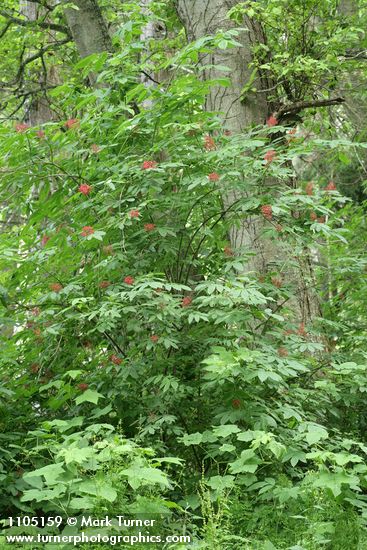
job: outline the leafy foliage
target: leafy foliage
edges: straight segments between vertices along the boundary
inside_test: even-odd
[[[343,188],[346,163],[354,167],[367,146],[331,124],[327,110],[306,116],[302,129],[287,122],[250,128],[243,135],[230,135],[217,114],[201,110],[210,87],[228,84],[227,80],[203,81],[196,65],[199,56],[236,46],[237,33],[231,29],[186,45],[170,4],[153,2],[151,18],[164,22],[172,35],[156,41],[150,58],[139,39],[147,18],[134,3],[124,4],[124,16],[109,15],[117,27],[114,37],[115,54],[97,54],[63,65],[63,82],[48,93],[56,118],[33,128],[12,121],[1,128],[1,214],[4,227],[0,238],[2,351],[0,359],[0,485],[5,498],[0,505],[3,515],[50,513],[113,513],[117,508],[127,513],[159,514],[166,518],[164,530],[187,528],[198,548],[351,548],[363,548],[366,541],[366,456],[364,397],[366,390],[365,314],[364,203]],[[253,66],[271,72],[277,83],[278,98],[286,93],[290,78],[292,101],[311,96],[327,74],[328,86],[347,69],[341,54],[354,47],[362,32],[359,27],[343,27],[328,2],[282,2],[241,2],[230,17],[261,15],[269,32],[269,48],[275,50],[269,65],[258,55]],[[262,238],[281,251],[271,270],[262,274],[248,268],[253,258],[245,242],[232,249],[230,229],[244,222],[262,224]],[[288,276],[307,261],[309,249],[317,265],[316,279],[309,273],[304,280],[323,297],[322,314],[307,327],[293,315],[299,280]],[[145,86],[139,75],[151,69],[170,72],[164,85]],[[298,37],[316,8],[321,21],[318,33],[312,23],[304,43]],[[273,26],[272,21],[285,6],[292,17]],[[85,84],[87,75],[98,73],[98,85],[93,90]],[[17,98],[13,95],[4,112],[10,117]],[[237,197],[228,207],[223,195]],[[59,50],[65,58],[70,44]]]

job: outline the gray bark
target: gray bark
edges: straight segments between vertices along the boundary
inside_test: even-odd
[[[202,59],[202,65],[211,65],[204,72],[203,79],[214,79],[223,76],[223,72],[216,69],[217,65],[228,67],[228,74],[232,82],[226,87],[212,87],[206,99],[205,110],[221,113],[224,128],[235,134],[244,132],[251,126],[265,123],[269,110],[265,95],[261,93],[249,92],[244,101],[241,97],[242,90],[249,81],[253,69],[250,65],[252,61],[252,46],[265,41],[262,27],[258,22],[246,17],[240,27],[245,28],[237,39],[241,46],[225,50],[217,50]],[[247,265],[247,270],[263,274],[278,268],[287,256],[281,245],[264,237],[263,233],[266,223],[261,216],[243,218],[240,227],[232,227],[230,234],[231,245],[234,250],[252,251],[254,255]],[[236,28],[237,24],[227,18],[228,10],[238,4],[238,0],[176,0],[177,12],[185,28],[189,42],[202,37],[215,34],[219,31]],[[299,269],[291,269],[284,273],[284,281],[293,283],[297,288],[298,294],[296,303],[290,305],[298,322],[307,323],[314,317],[320,314],[318,301],[312,286],[312,271],[308,262],[301,259]],[[225,208],[229,207],[242,197],[246,196],[245,192],[235,191],[222,191]],[[256,89],[270,88],[269,82],[260,81],[261,75],[253,84]],[[268,181],[268,186],[273,183]]]
[[[153,21],[150,19],[143,29],[141,34],[140,39],[143,43],[146,51],[149,51],[149,44],[150,40],[154,39],[156,34],[155,26]],[[142,73],[141,76],[141,81],[146,88],[150,88],[154,86],[154,83],[146,74]],[[140,4],[143,12],[149,15],[149,7],[151,3],[151,0],[141,0]],[[153,104],[151,99],[147,99],[143,101],[142,105],[144,109],[150,109]]]
[[[250,126],[265,123],[268,108],[264,94],[257,95],[250,92],[247,96],[245,101],[241,101],[241,93],[245,84],[249,81],[252,71],[249,66],[252,60],[251,53],[251,45],[262,39],[260,26],[247,18],[243,26],[248,28],[237,39],[242,46],[224,50],[217,50],[202,59],[203,64],[211,66],[202,73],[205,80],[223,77],[223,71],[218,71],[217,66],[228,67],[228,74],[232,83],[227,87],[216,86],[211,89],[207,97],[205,108],[209,111],[221,112],[225,128],[232,133],[242,133]],[[228,10],[239,2],[235,0],[215,0],[208,2],[204,0],[178,0],[177,5],[178,14],[185,27],[189,40],[192,41],[204,36],[216,34],[220,30],[227,30],[236,28],[236,24],[227,18]],[[253,250],[256,254],[249,263],[248,269],[264,273],[267,269],[267,258],[273,255],[269,249],[270,243],[258,238],[263,226],[263,220],[259,218],[244,219],[241,227],[231,227],[230,236],[232,248],[238,250],[242,248]],[[228,208],[241,197],[240,192],[223,193],[224,207]],[[259,87],[260,83],[254,82],[254,86]]]
[[[98,53],[106,51],[112,51],[112,43],[107,26],[104,20],[99,6],[97,0],[73,0],[73,4],[77,6],[78,10],[71,8],[65,8],[65,15],[66,19],[80,56],[85,57],[94,53]],[[69,0],[64,0],[65,4]]]
[[[252,60],[251,51],[251,45],[263,40],[261,26],[256,22],[246,17],[243,27],[247,27],[248,31],[243,31],[238,39],[242,47],[214,51],[210,56],[203,59],[204,64],[210,64],[214,66],[204,72],[204,79],[223,77],[223,73],[214,67],[220,65],[228,67],[231,78],[231,85],[227,87],[214,87],[208,95],[206,109],[210,111],[222,111],[227,128],[234,132],[242,132],[250,125],[264,123],[267,115],[267,105],[264,94],[249,93],[245,101],[241,101],[240,96],[245,83],[249,80],[252,70],[249,66]],[[237,25],[226,17],[229,9],[238,4],[238,0],[213,0],[209,2],[205,0],[176,0],[178,14],[185,27],[189,41],[197,40],[201,37],[214,34],[220,30],[235,29]],[[253,85],[259,87],[259,83],[255,81]]]
[[[49,85],[58,85],[60,82],[58,78],[57,67],[55,66],[46,66],[44,63],[44,69],[39,72],[39,80],[40,88],[45,87],[45,93],[37,97],[33,97],[26,113],[25,121],[32,126],[37,126],[54,119],[54,113],[51,107],[46,92],[46,87]],[[20,13],[25,16],[28,21],[35,21],[45,14],[41,6],[29,0],[21,0],[20,5]],[[50,29],[47,36],[50,40],[53,38],[54,31]],[[50,4],[55,3],[55,0],[50,0]]]

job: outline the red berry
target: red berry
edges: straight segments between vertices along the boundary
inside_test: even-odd
[[[211,172],[208,176],[209,181],[218,181],[220,177],[218,173],[214,172],[212,174]]]
[[[129,213],[130,218],[135,218],[139,217],[140,213],[139,210],[131,210]]]
[[[210,135],[206,135],[204,139],[204,147],[207,151],[211,151],[216,149],[215,141],[214,140]]]
[[[151,334],[150,339],[153,343],[157,343],[159,339],[159,336],[157,335],[152,335]]]
[[[312,196],[313,194],[313,184],[314,183],[311,182],[307,183],[305,190],[307,195]]]
[[[110,360],[113,364],[118,365],[122,364],[122,359],[116,355],[114,354],[113,354],[110,356]]]
[[[278,120],[272,115],[267,119],[267,125],[270,127],[274,126],[278,124]]]
[[[129,285],[133,285],[134,283],[134,278],[131,276],[127,276],[124,278],[124,282]]]
[[[281,288],[283,285],[283,283],[281,279],[274,277],[272,277],[271,280],[272,284],[278,288]]]
[[[85,195],[88,195],[91,191],[92,187],[90,185],[83,183],[85,184],[81,184],[78,189],[79,192]]]
[[[333,181],[332,182],[331,180],[325,188],[326,191],[335,191],[337,189]]]
[[[227,245],[224,249],[224,254],[229,257],[230,257],[234,255],[232,248],[228,246]]]
[[[51,283],[49,286],[50,290],[51,290],[57,293],[61,291],[63,288],[63,286],[59,283]]]
[[[30,127],[28,124],[22,123],[18,123],[15,125],[15,129],[17,133],[23,133],[27,131]]]
[[[261,207],[261,211],[263,215],[266,219],[271,220],[272,218],[272,206],[270,205],[264,205]]]
[[[46,235],[44,235],[41,240],[41,245],[44,247],[50,239],[50,237]]]
[[[112,283],[106,280],[99,282],[99,287],[102,289],[108,288],[111,284]]]
[[[232,400],[232,407],[236,409],[239,409],[241,406],[241,400],[237,398],[236,398]]]
[[[92,235],[94,232],[94,228],[90,226],[84,226],[82,229],[81,235],[85,237],[88,236]]]
[[[325,223],[326,218],[324,217],[326,216],[320,216],[322,217],[318,217],[317,220],[318,223]]]
[[[315,221],[317,218],[317,214],[314,212],[312,212],[311,211],[310,216],[311,221]]]
[[[183,298],[181,302],[181,307],[186,307],[190,306],[192,302],[192,298],[189,296],[187,296]]]
[[[88,389],[89,385],[86,383],[81,383],[79,384],[78,385],[78,389],[80,389],[82,391],[86,391]]]
[[[270,150],[266,152],[264,156],[264,160],[269,164],[276,158],[276,151],[274,150]]]
[[[43,130],[39,130],[36,132],[36,136],[40,139],[44,139],[45,137],[45,132]]]
[[[147,232],[153,231],[155,228],[156,227],[155,224],[151,223],[146,223],[148,224],[144,224],[144,230]]]
[[[307,335],[306,329],[305,328],[305,324],[303,323],[301,323],[298,328],[297,333],[298,334],[303,337],[306,337]]]
[[[150,160],[148,161],[144,161],[141,167],[142,170],[153,169],[157,167],[157,162],[155,161]]]
[[[75,128],[79,127],[80,123],[78,119],[72,118],[74,119],[68,119],[65,123],[65,127],[68,129]]]

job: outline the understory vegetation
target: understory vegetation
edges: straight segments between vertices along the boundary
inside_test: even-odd
[[[365,40],[366,5],[346,14],[331,0],[231,2],[230,24],[199,38],[186,34],[172,2],[150,2],[148,12],[137,2],[99,2],[111,37],[112,51],[95,51],[81,57],[73,40],[61,40],[65,3],[32,2],[48,12],[29,22],[15,1],[6,0],[1,25],[16,17],[1,36],[2,68],[0,148],[0,311],[1,333],[0,374],[0,503],[3,543],[8,534],[79,534],[80,526],[8,526],[7,517],[129,516],[158,519],[150,534],[190,536],[191,542],[159,544],[157,548],[288,550],[361,550],[367,548],[366,392],[367,384],[366,130],[360,124],[366,114]],[[231,89],[228,70],[211,64],[214,51],[230,56],[240,45],[244,16],[263,23],[268,45],[252,44],[251,79],[243,83],[242,103],[250,102],[259,70],[271,76],[275,92],[267,99],[272,108],[264,119],[235,132],[230,118],[206,103],[213,91]],[[157,37],[143,38],[149,21],[159,29]],[[251,227],[257,227],[255,252],[248,243]],[[31,544],[28,548],[70,548],[74,546]],[[280,96],[283,105],[305,104],[287,111],[275,103]],[[268,258],[261,270],[256,262],[261,255]],[[47,118],[39,104],[47,103]]]

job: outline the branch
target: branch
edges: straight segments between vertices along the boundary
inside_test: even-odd
[[[3,10],[0,10],[0,15],[5,18],[12,23],[19,25],[24,27],[37,25],[39,27],[43,29],[53,30],[59,32],[66,34],[68,36],[70,36],[70,30],[65,26],[53,23],[49,23],[44,21],[29,21],[15,17]]]
[[[0,32],[0,39],[5,35],[7,31],[10,27],[12,25],[12,21],[10,21],[8,20],[5,25],[3,29]]]
[[[57,6],[57,4],[54,6],[52,6],[46,3],[45,0],[28,0],[29,2],[38,4],[45,8],[49,11],[53,11]]]
[[[338,105],[344,103],[345,99],[339,96],[338,98],[319,100],[302,101],[298,102],[288,105],[284,105],[277,110],[273,115],[279,121],[284,115],[293,113],[297,113],[307,108],[323,107],[327,106]]]
[[[26,65],[38,59],[38,58],[42,58],[44,54],[51,50],[51,51],[56,47],[63,45],[71,41],[71,38],[66,38],[62,40],[63,41],[53,43],[47,46],[42,48],[37,52],[31,56],[22,61],[19,67],[17,75],[14,81],[18,81],[24,70]]]
[[[367,59],[367,50],[363,50],[357,51],[349,50],[351,51],[346,51],[346,53],[340,57],[344,57],[346,59],[363,59],[363,60]]]
[[[13,80],[8,82],[3,82],[0,86],[0,91],[7,91],[19,96],[23,94],[16,94],[22,86],[23,82],[24,71],[26,66],[36,60],[40,58],[44,67],[44,54],[55,49],[60,46],[66,44],[72,40],[68,37],[60,41],[53,43],[41,48],[34,54],[24,59],[23,60],[23,55],[24,51],[22,52],[17,73]],[[19,84],[17,88],[11,88],[18,83]]]
[[[153,77],[143,70],[140,71],[140,72],[145,75],[148,79],[155,83],[160,85],[161,83],[153,78]]]

